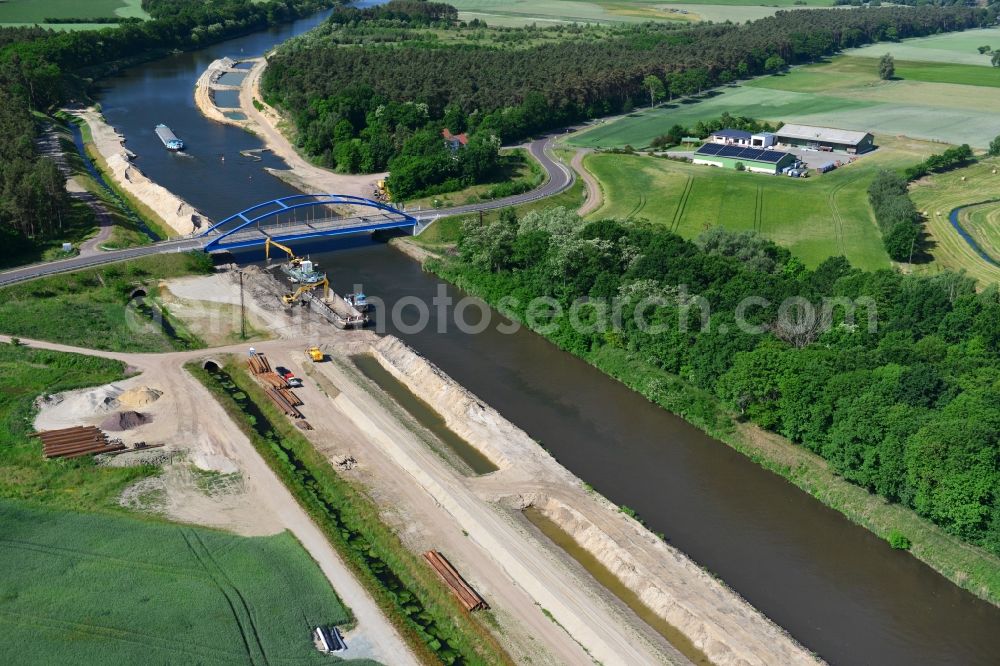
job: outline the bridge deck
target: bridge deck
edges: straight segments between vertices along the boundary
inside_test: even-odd
[[[272,223],[261,223],[228,233],[216,230],[206,237],[205,251],[246,248],[263,245],[268,237],[275,241],[284,242],[313,238],[326,237],[376,231],[386,229],[412,228],[416,221],[411,217],[387,213],[378,213],[373,215],[350,217],[333,217],[316,220],[304,220],[278,224]]]

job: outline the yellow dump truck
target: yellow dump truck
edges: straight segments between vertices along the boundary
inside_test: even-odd
[[[325,360],[325,355],[318,346],[314,346],[307,349],[306,353],[310,359],[314,362],[321,362]]]

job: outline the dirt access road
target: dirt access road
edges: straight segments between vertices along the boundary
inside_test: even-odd
[[[387,665],[406,665],[418,663],[405,643],[321,532],[255,450],[252,444],[205,388],[183,368],[184,364],[212,353],[245,353],[245,345],[198,351],[161,354],[132,354],[101,351],[39,341],[21,339],[21,343],[32,347],[122,360],[142,374],[121,384],[122,388],[143,384],[164,392],[157,404],[160,412],[185,416],[181,418],[158,418],[153,424],[160,428],[158,435],[164,440],[185,444],[188,453],[197,453],[203,456],[220,456],[236,463],[250,487],[251,510],[261,514],[259,518],[262,523],[289,530],[302,544],[319,565],[335,590],[357,619],[357,628],[346,635],[350,657],[369,657]],[[257,343],[261,350],[285,349],[287,341]],[[212,516],[202,516],[198,522],[213,524]],[[0,341],[9,342],[9,336],[0,336]]]
[[[144,433],[143,438],[188,443],[204,457],[221,457],[235,462],[251,487],[248,500],[260,523],[255,526],[221,524],[212,515],[188,516],[194,522],[221,527],[243,527],[242,533],[266,533],[275,527],[291,531],[318,563],[336,591],[358,620],[358,628],[346,635],[351,657],[369,656],[388,666],[416,664],[416,659],[319,530],[208,391],[182,367],[191,360],[247,353],[245,344],[206,350],[160,354],[135,354],[102,351],[22,338],[20,343],[36,348],[117,359],[140,371],[140,376],[119,384],[122,390],[138,383],[164,391],[157,412],[191,415],[185,419],[156,418],[157,434]],[[374,493],[381,506],[396,505],[400,510],[385,516],[411,546],[415,538],[424,546],[440,548],[460,567],[475,561],[478,573],[486,576],[490,583],[478,586],[487,592],[502,626],[520,636],[504,646],[520,656],[519,663],[582,664],[592,661],[576,641],[543,613],[528,594],[509,582],[500,589],[494,584],[508,578],[498,566],[480,566],[493,560],[479,550],[471,560],[467,555],[469,548],[477,549],[443,507],[417,484],[397,482],[408,475],[391,460],[372,451],[372,433],[358,429],[333,401],[311,384],[297,391],[310,407],[310,421],[316,428],[312,442],[333,461],[349,455],[359,460],[359,466],[346,474],[369,484],[375,476],[383,479]],[[298,358],[307,341],[284,339],[254,344],[276,365],[282,364],[306,376]],[[644,658],[630,663],[665,663],[640,651]],[[394,486],[396,491],[388,503],[385,486]],[[517,630],[525,615],[529,618],[528,629]],[[375,416],[380,425],[404,432]],[[9,336],[0,336],[0,341],[9,342]],[[338,386],[347,385],[338,377]]]

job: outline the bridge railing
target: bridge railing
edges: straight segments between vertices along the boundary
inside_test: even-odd
[[[297,233],[275,234],[274,240],[285,241],[394,228],[412,227],[417,223],[417,219],[384,203],[352,195],[324,194],[304,194],[285,197],[254,205],[213,225],[198,236],[203,238],[212,237],[205,245],[206,250],[227,248],[250,247],[264,243],[268,233],[266,228],[262,228],[261,223],[284,213],[312,207],[338,205],[345,205],[375,209],[400,218],[387,223],[374,223],[364,218],[358,218],[361,223],[356,225],[342,225],[323,230],[317,228],[315,222],[311,225],[306,221],[302,222],[307,228]],[[243,231],[255,224],[262,235],[256,238],[223,242],[228,238]]]

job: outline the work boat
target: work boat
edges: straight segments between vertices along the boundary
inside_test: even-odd
[[[321,282],[325,279],[325,275],[316,270],[315,264],[310,260],[306,259],[294,258],[291,261],[281,264],[281,269],[290,279],[293,283],[304,284],[315,284]]]

